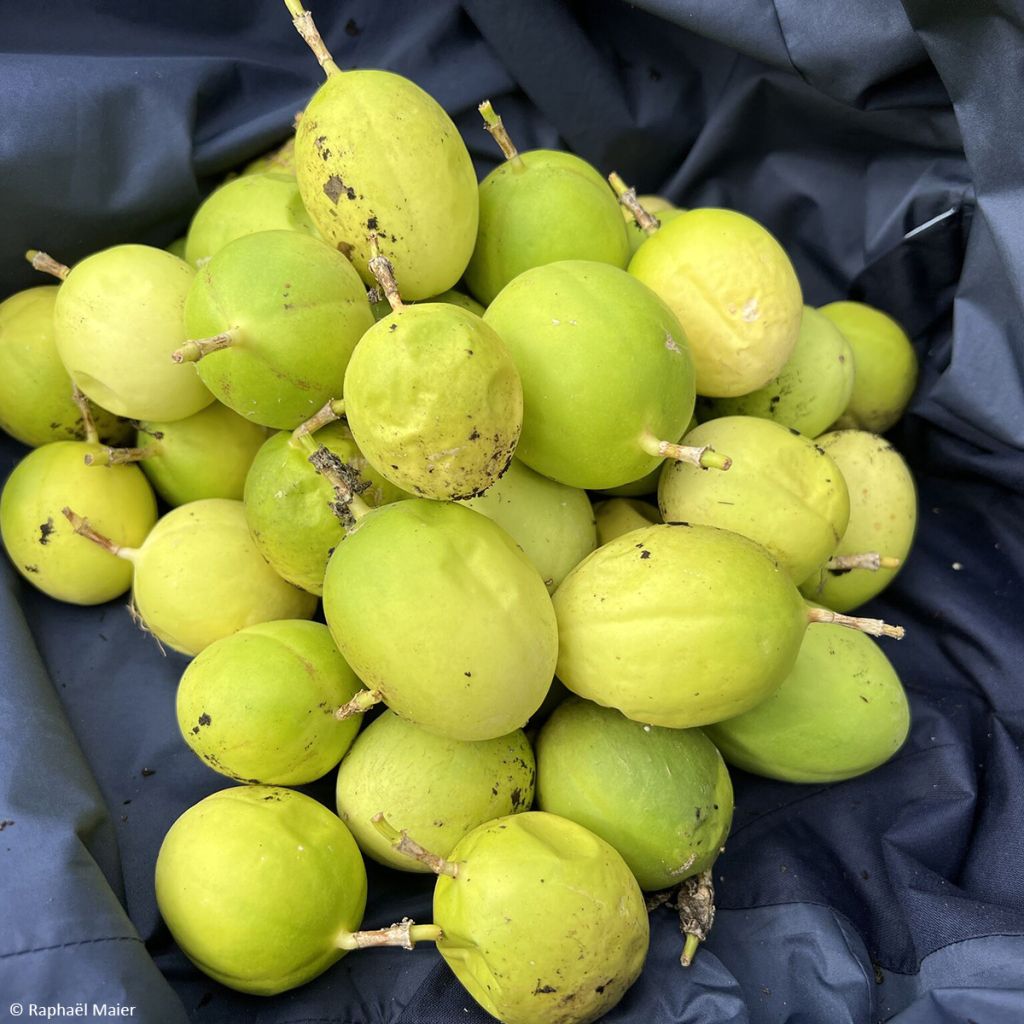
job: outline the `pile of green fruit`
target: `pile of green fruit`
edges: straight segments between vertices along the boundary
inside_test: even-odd
[[[384,71],[339,71],[298,0],[285,1],[327,74],[287,146],[213,192],[173,251],[117,245],[68,268],[35,251],[31,260],[62,281],[13,295],[0,305],[0,426],[34,449],[13,469],[0,500],[3,543],[18,572],[50,597],[89,606],[130,593],[133,615],[162,644],[191,656],[176,699],[181,736],[209,767],[239,784],[200,801],[169,828],[156,865],[156,899],[174,938],[201,970],[238,990],[272,995],[309,981],[355,948],[432,941],[476,1002],[508,1024],[593,1021],[612,1008],[641,972],[649,942],[645,893],[672,891],[683,922],[685,964],[712,923],[711,868],[728,837],[734,801],[727,764],[788,782],[835,781],[872,770],[898,751],[910,727],[906,694],[874,636],[902,636],[901,628],[846,614],[884,589],[908,556],[916,521],[915,485],[900,455],[879,434],[897,421],[913,392],[917,364],[907,335],[885,314],[854,301],[807,309],[790,259],[766,229],[740,213],[648,201],[568,152],[518,152],[489,102],[480,109],[506,160],[478,185],[463,139],[438,104],[409,80]],[[434,921],[360,932],[367,885],[363,856],[395,869],[435,873]],[[337,813],[291,789],[337,770]]]

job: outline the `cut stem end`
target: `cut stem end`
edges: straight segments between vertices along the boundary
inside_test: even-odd
[[[212,353],[229,347],[237,342],[237,330],[233,329],[208,338],[186,341],[181,347],[172,353],[171,358],[175,363],[195,362]]]
[[[87,519],[77,514],[70,507],[64,506],[61,511],[64,516],[72,526],[74,532],[86,538],[113,555],[131,561],[135,553],[135,549],[119,546],[107,537],[92,528]]]
[[[383,694],[378,690],[364,690],[360,691],[348,702],[335,710],[334,717],[339,720],[345,720],[358,714],[362,714],[383,700]]]
[[[302,438],[313,433],[323,427],[340,419],[344,413],[344,401],[331,399],[327,402],[316,414],[293,430],[291,437],[293,443],[299,444]]]
[[[732,459],[717,452],[709,446],[690,446],[660,440],[647,436],[641,440],[641,445],[648,454],[690,464],[703,469],[715,469],[726,471],[732,466]]]
[[[377,830],[392,846],[398,852],[423,864],[437,875],[446,875],[452,878],[458,878],[458,866],[427,850],[410,837],[405,830],[396,830],[387,820],[383,812],[378,812],[371,820]]]
[[[436,925],[416,925],[410,918],[406,918],[386,928],[345,933],[337,941],[338,948],[349,950],[384,946],[399,947],[408,950],[414,949],[418,941],[436,941],[443,936],[442,930]]]
[[[890,625],[882,620],[850,616],[822,608],[808,607],[808,621],[812,623],[831,623],[854,629],[872,636],[879,637],[883,636],[901,640],[905,634],[904,627]]]
[[[99,440],[98,432],[89,402],[86,396],[77,385],[72,383],[72,398],[80,413],[86,442],[90,444],[96,444]]]
[[[876,552],[864,552],[866,553],[835,556],[826,562],[825,569],[832,571],[845,571],[855,569],[862,569],[872,571],[877,571],[881,569],[896,569],[901,565],[901,559],[889,556],[883,556]]]
[[[301,0],[285,0],[285,4],[292,16],[293,25],[314,54],[327,76],[340,72],[313,21],[311,14],[303,8]]]
[[[641,204],[637,196],[635,188],[627,187],[624,181],[615,171],[607,177],[621,205],[629,211],[638,226],[648,235],[655,233],[660,227],[660,221]]]
[[[393,311],[398,311],[404,308],[400,295],[392,264],[379,250],[378,237],[375,233],[370,235],[368,240],[371,253],[371,257],[368,263],[368,268],[378,283],[379,287],[388,301]]]
[[[517,149],[504,126],[501,118],[494,109],[490,100],[486,100],[479,105],[478,109],[484,121],[485,130],[490,134],[501,150],[507,161],[521,163],[521,158]]]

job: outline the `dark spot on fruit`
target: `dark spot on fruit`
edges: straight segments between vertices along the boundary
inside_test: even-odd
[[[142,777],[147,778],[152,776],[156,773],[154,769],[148,768],[142,768],[141,773]]]
[[[520,788],[517,787],[511,791],[511,801],[514,809],[518,809],[522,801],[522,793]]]
[[[356,37],[360,35],[362,30],[354,20],[351,18],[346,22],[345,29],[345,34],[351,37]]]
[[[376,216],[368,218],[366,223],[369,230],[374,231],[378,230],[378,220]]]
[[[649,550],[645,549],[641,551],[640,556],[641,560],[645,560],[651,558],[651,553]]]
[[[719,809],[719,805],[718,804],[714,804],[712,805],[714,810],[718,810]]]
[[[800,431],[799,431],[794,428],[790,427],[789,432],[795,436],[800,436]]]
[[[209,714],[204,712],[200,716],[198,719],[198,724],[201,726],[209,726],[212,720]]]
[[[692,528],[691,523],[684,521],[670,521],[665,525],[688,527]]]
[[[196,735],[200,732],[200,728],[197,724],[197,726],[194,726],[191,730],[191,734]]]
[[[397,330],[397,323],[392,323],[389,328],[389,332],[393,332]]]
[[[314,140],[314,144],[317,150],[319,151],[323,149],[327,139],[326,135],[320,135]]]
[[[331,175],[323,185],[323,192],[336,206],[339,201],[342,193],[346,188],[341,178],[337,175]]]
[[[398,465],[392,464],[391,467],[393,470],[397,470],[399,469]]]
[[[39,567],[35,565],[24,565],[23,567],[27,572],[34,573],[39,573],[40,571]]]
[[[771,398],[769,403],[771,407],[773,407],[778,404],[781,400],[781,395],[776,395]]]
[[[863,702],[868,703],[870,702],[868,697],[867,699],[867,697],[863,695],[859,695],[860,698]]]
[[[49,517],[46,522],[40,525],[40,538],[39,543],[44,546],[48,543],[50,536],[56,531],[52,517]]]
[[[847,568],[841,568],[839,569],[829,569],[828,572],[832,575],[838,577],[846,574],[852,571],[851,569]]]
[[[473,441],[478,440],[480,436],[479,432],[475,427],[469,436],[467,440]]]
[[[700,806],[695,808],[695,813],[696,819],[700,820],[701,814],[701,810]]]
[[[471,358],[474,354],[473,350],[469,349],[468,349],[466,350],[465,350]]]
[[[498,787],[496,783],[492,788],[491,792],[493,796],[498,796]]]
[[[555,987],[548,985],[541,986],[539,982],[533,993],[534,995],[543,994],[550,994],[558,991]]]
[[[595,987],[595,991],[597,994],[601,994],[604,992],[605,988],[608,983],[606,982],[605,984],[599,985]]]
[[[815,450],[821,455],[825,455],[826,453],[824,448],[819,445],[815,445]]]
[[[467,671],[463,674],[468,678],[470,678],[472,675],[473,674],[469,671]]]
[[[838,358],[840,363],[845,363],[845,355],[841,354],[840,354]]]

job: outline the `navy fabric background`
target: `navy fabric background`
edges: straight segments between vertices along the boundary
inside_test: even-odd
[[[342,0],[313,7],[339,65],[396,69],[426,87],[455,117],[482,172],[496,160],[474,106],[491,96],[521,148],[560,145],[686,205],[728,205],[761,219],[791,252],[811,304],[857,296],[886,309],[909,327],[922,361],[922,381],[910,413],[891,436],[911,462],[921,487],[917,548],[894,587],[868,609],[907,626],[907,640],[886,646],[912,697],[910,742],[891,763],[867,777],[832,786],[792,786],[738,774],[735,829],[715,871],[720,910],[715,932],[688,972],[677,966],[680,941],[670,910],[655,912],[651,958],[640,981],[607,1020],[628,1024],[1016,1023],[1024,1019],[1024,586],[1024,126],[1017,112],[1024,82],[1024,10],[1009,1],[911,0],[818,0],[654,0],[624,1]],[[151,869],[164,832],[182,810],[225,783],[192,757],[177,734],[172,701],[184,658],[161,655],[118,603],[83,611],[37,595],[3,562],[0,574],[0,1021],[11,1003],[125,1003],[147,1024],[200,1022],[445,1024],[484,1021],[432,949],[354,953],[310,986],[269,1001],[240,996],[212,983],[187,963],[158,919]],[[224,173],[282,139],[320,77],[279,0],[224,3],[54,0],[35,6],[0,0],[0,295],[40,282],[19,254],[39,246],[67,263],[117,241],[165,243],[182,233],[195,206]],[[367,927],[429,914],[430,881],[371,868]],[[0,474],[5,476],[23,449],[0,441]],[[309,790],[331,804],[332,779]]]

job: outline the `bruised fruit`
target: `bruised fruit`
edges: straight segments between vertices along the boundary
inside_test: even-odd
[[[571,697],[553,713],[537,737],[538,807],[582,824],[610,844],[622,855],[643,890],[662,890],[679,884],[683,879],[707,870],[714,863],[728,835],[733,811],[733,790],[726,766],[712,742],[698,729],[666,729],[634,722],[613,710]]]
[[[903,744],[909,731],[910,713],[906,694],[888,658],[870,637],[834,625],[822,623],[809,626],[794,667],[774,694],[746,714],[706,727],[707,734],[730,764],[758,775],[798,783],[836,782],[869,772],[891,758]]]
[[[302,620],[280,620],[247,627],[206,647],[186,668],[177,691],[177,720],[183,737],[195,754],[215,771],[241,782],[296,786],[315,781],[336,766],[353,742],[361,721],[357,716],[340,719],[334,714],[363,687],[338,651],[325,625]]]
[[[389,820],[399,821],[432,851],[446,858],[456,843],[477,826],[489,820],[529,809],[533,801],[536,762],[530,745],[521,729],[490,741],[468,742],[440,737],[398,717],[393,711],[386,711],[360,735],[339,768],[336,791],[338,811],[366,855],[387,866],[408,871],[429,872],[430,868],[395,851],[371,821],[376,814],[383,813]]]
[[[631,498],[611,498],[597,504],[594,508],[599,546],[603,545],[621,535],[662,521],[658,508],[650,503]]]

